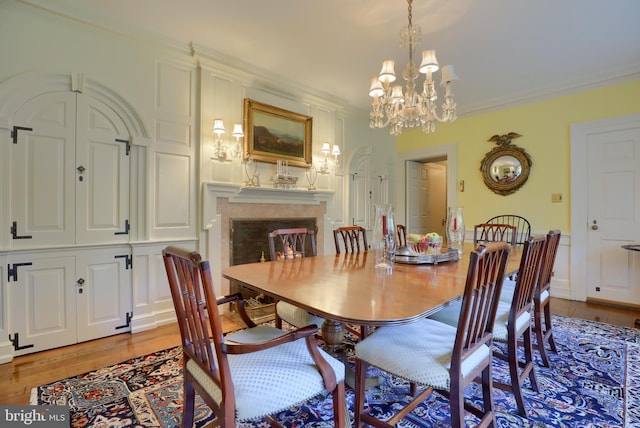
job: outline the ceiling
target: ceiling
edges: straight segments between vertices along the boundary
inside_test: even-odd
[[[88,21],[129,32],[143,30],[151,32],[162,39],[186,45],[190,43],[250,65],[264,72],[335,97],[356,108],[369,109],[370,99],[367,93],[371,77],[378,74],[383,59],[396,59],[396,75],[401,74],[408,57],[407,49],[399,46],[399,32],[407,23],[407,0],[44,0],[24,0],[30,3],[85,17]],[[460,80],[454,87],[459,116],[588,89],[600,85],[640,78],[640,1],[636,0],[413,0],[413,22],[422,28],[422,43],[416,50],[415,61],[420,61],[420,50],[434,47],[441,65],[454,64]]]

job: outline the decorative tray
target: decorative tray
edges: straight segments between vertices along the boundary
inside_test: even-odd
[[[398,249],[394,256],[394,262],[406,264],[436,264],[444,262],[455,261],[459,260],[459,254],[457,250],[450,248],[437,254],[422,254],[416,255],[405,247]]]

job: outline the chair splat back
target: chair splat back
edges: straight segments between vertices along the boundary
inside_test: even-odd
[[[530,223],[527,219],[523,217],[518,215],[508,214],[504,214],[493,217],[484,223],[489,223],[508,224],[516,227],[517,231],[516,245],[522,245],[527,240],[531,233],[531,227]]]
[[[220,350],[223,342],[223,332],[220,318],[217,310],[208,311],[208,307],[217,308],[210,272],[209,262],[201,259],[200,254],[181,248],[169,246],[163,252],[163,257],[173,301],[177,316],[182,339],[182,347],[186,358],[192,360],[205,371],[211,373],[211,378],[222,392],[223,396],[222,403],[230,408],[234,407],[234,392],[227,355],[213,350]],[[219,408],[216,403],[209,403],[217,415],[227,412]]]
[[[345,253],[360,253],[368,250],[368,245],[365,228],[360,226],[345,226],[333,230],[336,253],[341,254],[341,247],[340,242],[342,242],[344,247]]]
[[[313,256],[317,255],[315,231],[304,228],[292,228],[288,229],[278,229],[268,234],[270,253],[270,260],[288,259],[295,258]],[[307,244],[307,240],[309,240],[310,248]],[[309,249],[311,254],[307,254]]]
[[[545,366],[549,368],[550,362],[545,347],[545,342],[548,342],[553,352],[557,352],[557,348],[553,334],[550,304],[551,292],[550,294],[551,280],[553,273],[553,269],[561,236],[560,230],[551,230],[547,235],[546,243],[544,248],[538,281],[534,295],[534,330],[536,338],[536,346],[540,353]]]
[[[397,224],[396,227],[397,231],[398,243],[398,248],[406,247],[407,234],[405,225],[399,224]]]
[[[498,298],[504,278],[509,255],[510,247],[504,242],[481,245],[474,251],[470,253],[470,263],[466,281],[465,292],[462,299],[460,315],[456,339],[456,345],[461,342],[462,346],[454,346],[454,352],[463,352],[460,360],[454,354],[453,361],[463,361],[465,355],[470,354],[478,347],[484,344],[490,344],[492,340],[492,333],[498,302]]]
[[[482,223],[474,226],[474,244],[494,242],[499,242],[501,241],[506,242],[515,247],[517,240],[517,231],[516,227],[508,224],[490,223]]]

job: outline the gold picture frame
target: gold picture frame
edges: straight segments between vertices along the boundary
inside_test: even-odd
[[[279,160],[286,160],[290,166],[309,167],[312,162],[312,117],[265,104],[245,97],[244,102],[244,123],[245,135],[243,147],[243,157],[246,161],[251,156],[255,161],[275,163]]]

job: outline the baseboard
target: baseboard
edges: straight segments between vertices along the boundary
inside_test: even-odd
[[[139,317],[134,316],[131,322],[131,333],[136,333],[154,329],[160,326],[176,322],[176,318],[175,311],[172,309],[163,312],[144,314],[143,316]]]
[[[0,364],[3,364],[8,363],[12,361],[14,357],[14,350],[13,346],[10,341],[7,341],[0,343]]]
[[[637,311],[640,313],[640,305],[631,303],[624,303],[602,299],[592,298],[587,298],[586,302],[589,303],[596,304],[613,307],[624,309],[629,309]]]

